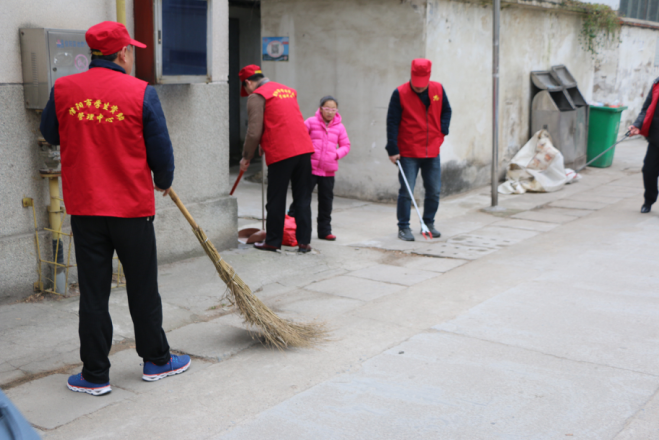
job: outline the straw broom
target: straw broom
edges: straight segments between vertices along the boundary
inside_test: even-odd
[[[229,298],[238,308],[246,323],[250,325],[259,327],[262,331],[266,345],[272,345],[280,349],[290,346],[299,347],[307,347],[326,339],[327,331],[324,324],[315,322],[309,323],[295,323],[279,317],[252,293],[250,289],[236,273],[234,269],[222,258],[203,230],[195,221],[178,197],[174,190],[170,189],[169,194],[171,198],[191,225],[193,232],[204,250],[213,263],[220,277],[227,286],[229,293]]]

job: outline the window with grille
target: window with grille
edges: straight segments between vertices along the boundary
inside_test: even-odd
[[[659,22],[659,0],[620,0],[619,12],[620,16],[650,21]]]

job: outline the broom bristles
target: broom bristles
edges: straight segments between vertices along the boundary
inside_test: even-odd
[[[266,345],[271,345],[281,349],[291,346],[296,347],[309,347],[320,341],[326,340],[328,332],[323,323],[314,322],[306,323],[296,323],[279,317],[258,298],[252,293],[250,289],[227,262],[223,260],[218,252],[201,227],[192,228],[195,235],[198,239],[206,253],[212,261],[220,277],[225,283],[230,293],[230,299],[238,308],[246,323],[261,328]]]

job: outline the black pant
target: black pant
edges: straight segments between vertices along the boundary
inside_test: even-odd
[[[649,143],[642,170],[645,191],[644,196],[646,205],[651,205],[657,201],[658,194],[659,162],[659,144]]]
[[[108,383],[110,363],[108,357],[112,343],[113,326],[108,308],[112,277],[112,259],[115,249],[124,269],[130,314],[133,320],[137,354],[146,360],[162,366],[170,360],[169,346],[162,325],[162,305],[157,283],[157,264],[156,243],[152,217],[142,218],[127,218],[83,216],[70,216],[75,245],[80,291],[79,320],[80,353],[83,364],[82,374],[85,380],[94,383]]]
[[[311,170],[310,153],[292,157],[269,165],[268,170],[268,180],[267,197],[266,244],[271,246],[280,247],[282,243],[286,208],[286,200],[289,182],[291,182],[294,203],[298,208],[296,218],[296,238],[299,244],[309,244],[311,237]]]
[[[335,177],[333,176],[318,176],[312,174],[311,192],[318,184],[318,215],[317,219],[318,229],[317,227],[318,236],[323,238],[331,234],[331,216],[333,201],[333,192]],[[290,204],[288,216],[296,217],[296,211],[294,202]]]

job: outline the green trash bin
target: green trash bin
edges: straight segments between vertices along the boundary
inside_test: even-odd
[[[612,107],[590,106],[587,155],[587,161],[591,160],[613,145],[617,140],[621,116],[621,113],[628,107]],[[614,147],[591,164],[589,166],[601,168],[610,167],[613,161],[615,148]]]

